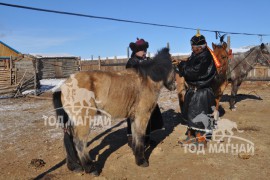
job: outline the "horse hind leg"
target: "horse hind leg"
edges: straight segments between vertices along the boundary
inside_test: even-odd
[[[241,84],[242,83],[238,84],[238,81],[233,81],[232,84],[231,96],[230,101],[230,109],[233,111],[237,110],[236,109],[236,105],[235,107],[236,102],[236,98],[237,92]]]
[[[99,174],[95,167],[94,163],[91,158],[89,154],[89,150],[87,150],[87,146],[88,138],[90,132],[90,128],[91,122],[90,122],[96,114],[97,113],[96,110],[94,110],[90,109],[90,119],[86,118],[85,120],[85,116],[87,109],[85,107],[81,114],[82,115],[83,123],[84,124],[75,124],[74,129],[74,137],[73,141],[75,145],[76,150],[77,150],[80,161],[83,168],[86,173],[89,173],[95,176],[99,175]]]
[[[64,144],[67,156],[66,159],[68,169],[72,171],[81,171],[83,170],[81,166],[80,161],[78,157],[77,152],[74,146],[73,140],[72,129],[70,126],[66,132],[64,132]],[[68,123],[69,118],[67,113],[66,112],[63,108],[63,105],[61,99],[61,92],[55,92],[53,95],[53,102],[57,117],[61,117],[63,118],[61,122],[59,123],[63,123],[65,126],[69,126],[65,124]]]
[[[89,173],[95,176],[98,176],[99,174],[95,167],[94,163],[90,157],[89,152],[87,149],[87,143],[89,132],[89,126],[76,126],[74,129],[74,134],[77,134],[75,135],[73,141],[76,149],[78,153],[78,156],[80,160],[80,162],[83,168],[86,173]]]

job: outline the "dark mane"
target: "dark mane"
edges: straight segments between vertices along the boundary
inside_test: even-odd
[[[156,82],[161,81],[166,81],[166,79],[171,71],[173,67],[172,65],[171,56],[169,52],[169,48],[163,48],[157,52],[153,59],[145,61],[136,66],[135,67],[135,68],[140,75],[144,78],[148,77],[149,76],[152,80]]]

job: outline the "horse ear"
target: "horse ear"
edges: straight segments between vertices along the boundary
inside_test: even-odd
[[[227,47],[227,43],[225,42],[223,42],[222,47],[224,49],[228,48]]]
[[[266,48],[265,47],[264,43],[262,43],[260,47],[262,49]]]
[[[212,41],[212,45],[213,51],[216,47],[216,46]]]

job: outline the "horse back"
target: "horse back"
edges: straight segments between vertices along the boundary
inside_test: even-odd
[[[133,110],[133,108],[136,103],[138,104],[138,98],[140,95],[142,88],[141,78],[132,70],[123,70],[125,71],[113,72],[97,71],[79,72],[75,74],[73,78],[78,82],[77,84],[80,89],[85,89],[87,93],[93,92],[96,103],[90,106],[96,106],[97,109],[100,109],[105,111],[115,118],[122,118],[129,117]],[[72,77],[67,80],[67,83],[71,81]],[[86,95],[81,94],[81,96],[86,97]]]

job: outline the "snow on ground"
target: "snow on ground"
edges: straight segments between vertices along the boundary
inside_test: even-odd
[[[41,86],[39,90],[38,89],[38,93],[49,92],[53,92],[57,91],[66,79],[43,79],[39,81]],[[26,95],[27,94],[34,94],[35,90],[33,89],[29,89],[31,90],[24,91],[22,94]]]
[[[66,79],[43,79],[41,80],[40,81],[41,86],[40,90],[44,92],[45,91],[50,91],[54,92],[55,90],[61,86]]]

